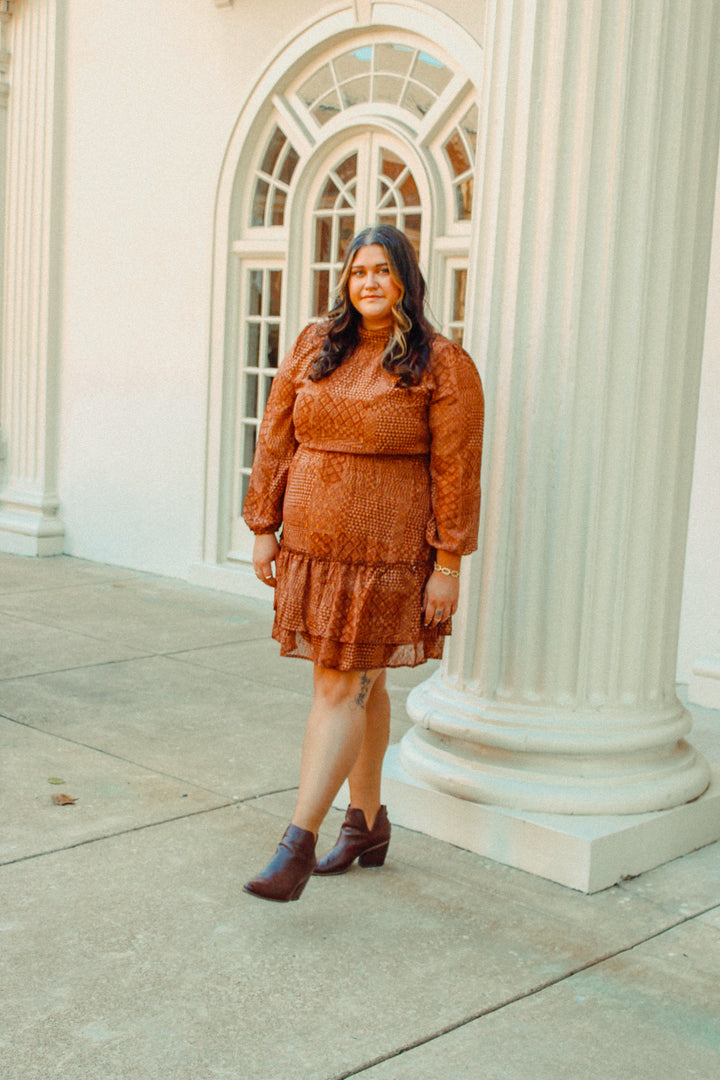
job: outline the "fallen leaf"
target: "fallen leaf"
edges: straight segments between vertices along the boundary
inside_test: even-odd
[[[73,805],[76,803],[77,799],[61,792],[52,796],[52,802],[56,805]]]
[[[55,785],[60,785],[65,783],[64,779],[55,777],[48,778],[48,783]]]

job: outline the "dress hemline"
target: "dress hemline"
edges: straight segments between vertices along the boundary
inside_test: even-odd
[[[341,642],[325,638],[313,637],[298,630],[291,630],[275,625],[271,636],[281,645],[281,656],[305,659],[326,668],[347,671],[407,667],[414,668],[434,659],[441,659],[445,637],[451,634],[451,620],[447,620],[436,628],[428,629],[428,636],[417,641],[406,643],[375,643]]]

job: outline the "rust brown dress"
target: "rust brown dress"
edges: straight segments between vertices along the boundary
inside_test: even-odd
[[[322,345],[322,331],[312,324],[303,331],[276,374],[261,427],[243,515],[255,534],[283,531],[277,565],[273,637],[280,641],[282,654],[307,658],[323,666],[344,670],[416,665],[441,656],[444,636],[450,633],[450,619],[434,627],[422,626],[422,595],[438,548],[462,556],[476,548],[480,497],[479,479],[483,428],[483,393],[476,367],[465,351],[438,334],[433,339],[429,364],[418,386],[404,389],[380,366],[389,331],[360,331],[359,346],[332,375],[313,383],[305,375]]]

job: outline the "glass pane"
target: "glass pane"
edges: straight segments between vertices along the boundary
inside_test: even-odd
[[[399,189],[405,206],[420,206],[420,201],[419,193],[416,184],[412,175],[409,172],[407,176],[403,181]]]
[[[341,111],[341,107],[337,91],[333,89],[332,92],[324,97],[313,110],[313,116],[321,125],[326,123],[334,116]]]
[[[239,504],[242,508],[249,486],[249,480],[250,478],[248,473],[240,473],[240,499]]]
[[[278,364],[279,330],[279,326],[271,324],[268,328],[267,355],[267,366],[273,368],[277,368]]]
[[[321,194],[318,204],[318,208],[323,209],[331,209],[334,207],[339,191],[336,185],[332,179],[328,178]]]
[[[458,176],[469,170],[471,166],[466,150],[459,133],[455,131],[443,148],[450,164],[454,176]]]
[[[246,350],[245,365],[248,367],[259,367],[260,324],[256,323],[250,323],[247,325],[246,342]]]
[[[329,300],[329,271],[325,270],[315,270],[313,276],[313,292],[312,313],[314,316],[323,315],[327,312]]]
[[[373,83],[373,100],[377,102],[399,103],[404,84],[404,79],[393,76],[379,74],[374,76]]]
[[[375,70],[402,75],[407,75],[415,51],[407,46],[392,44],[377,44],[375,55]]]
[[[342,162],[335,170],[340,179],[346,184],[351,180],[355,178],[357,174],[357,153],[353,153]]]
[[[344,216],[339,218],[339,233],[338,260],[343,262],[349,245],[354,235],[355,227],[355,220],[354,216]]]
[[[246,417],[257,417],[258,395],[258,377],[256,373],[245,374],[243,415]]]
[[[315,233],[315,244],[313,256],[313,262],[328,263],[331,259],[331,219],[324,217],[320,217],[316,219]]]
[[[450,340],[457,344],[462,345],[463,339],[463,327],[451,327],[450,334]]]
[[[397,212],[392,213],[383,213],[378,215],[378,222],[381,224],[389,224],[398,227]]]
[[[242,443],[243,444],[242,457],[242,466],[249,467],[252,463],[255,450],[257,431],[255,425],[244,424]]]
[[[280,188],[275,188],[274,191],[272,207],[272,215],[271,224],[279,226],[283,225],[284,221],[284,215],[286,199],[286,192]]]
[[[265,211],[269,187],[268,183],[262,179],[258,179],[256,183],[252,207],[251,222],[252,226],[260,226],[264,225],[265,219]]]
[[[467,275],[467,269],[453,269],[453,287],[452,320],[456,322],[463,322],[465,315],[465,299]]]
[[[333,62],[338,81],[342,81],[357,76],[369,73],[372,54],[372,46],[366,46],[348,52],[336,58]]]
[[[269,142],[261,167],[262,172],[272,175],[276,165],[280,152],[286,141],[286,139],[282,131],[276,127]]]
[[[468,111],[461,121],[460,126],[471,148],[472,153],[474,158],[477,148],[478,110],[477,105],[473,105]]]
[[[452,77],[451,71],[435,58],[424,52],[420,52],[416,59],[411,72],[411,76],[432,89],[436,95],[443,91]]]
[[[424,117],[434,103],[436,99],[432,92],[418,84],[410,82],[407,86],[402,102],[403,106],[416,115],[420,117]]]
[[[262,379],[262,400],[261,404],[263,412],[264,413],[272,386],[273,379],[270,377],[263,374]]]
[[[369,76],[359,79],[355,79],[341,85],[341,94],[344,108],[347,108],[357,104],[368,102],[370,98],[370,81]]]
[[[282,271],[278,270],[273,270],[269,272],[269,284],[270,288],[269,295],[269,307],[268,314],[272,317],[279,317],[281,312]]]
[[[260,270],[250,270],[248,276],[248,297],[247,312],[251,315],[260,315],[262,308],[262,298],[263,272]]]
[[[399,177],[405,167],[403,161],[395,154],[384,148],[381,153],[381,158],[380,171],[383,175],[395,180]]]
[[[298,155],[294,148],[290,146],[285,156],[279,175],[279,179],[286,184],[290,184],[293,175],[299,159]]]
[[[321,69],[312,75],[301,87],[299,91],[299,96],[306,106],[310,106],[321,96],[330,90],[333,85],[333,78],[329,65],[324,65]]]
[[[469,220],[471,216],[473,189],[473,178],[471,176],[456,185],[456,220]]]
[[[404,221],[403,229],[418,256],[420,252],[421,228],[421,217],[418,213],[411,215],[406,215]]]

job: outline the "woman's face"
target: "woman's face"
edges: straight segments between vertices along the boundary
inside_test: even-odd
[[[361,316],[363,326],[367,329],[377,329],[392,325],[393,321],[392,310],[394,304],[401,298],[403,291],[399,283],[392,277],[384,248],[377,244],[360,247],[353,261],[348,282],[349,301]]]

